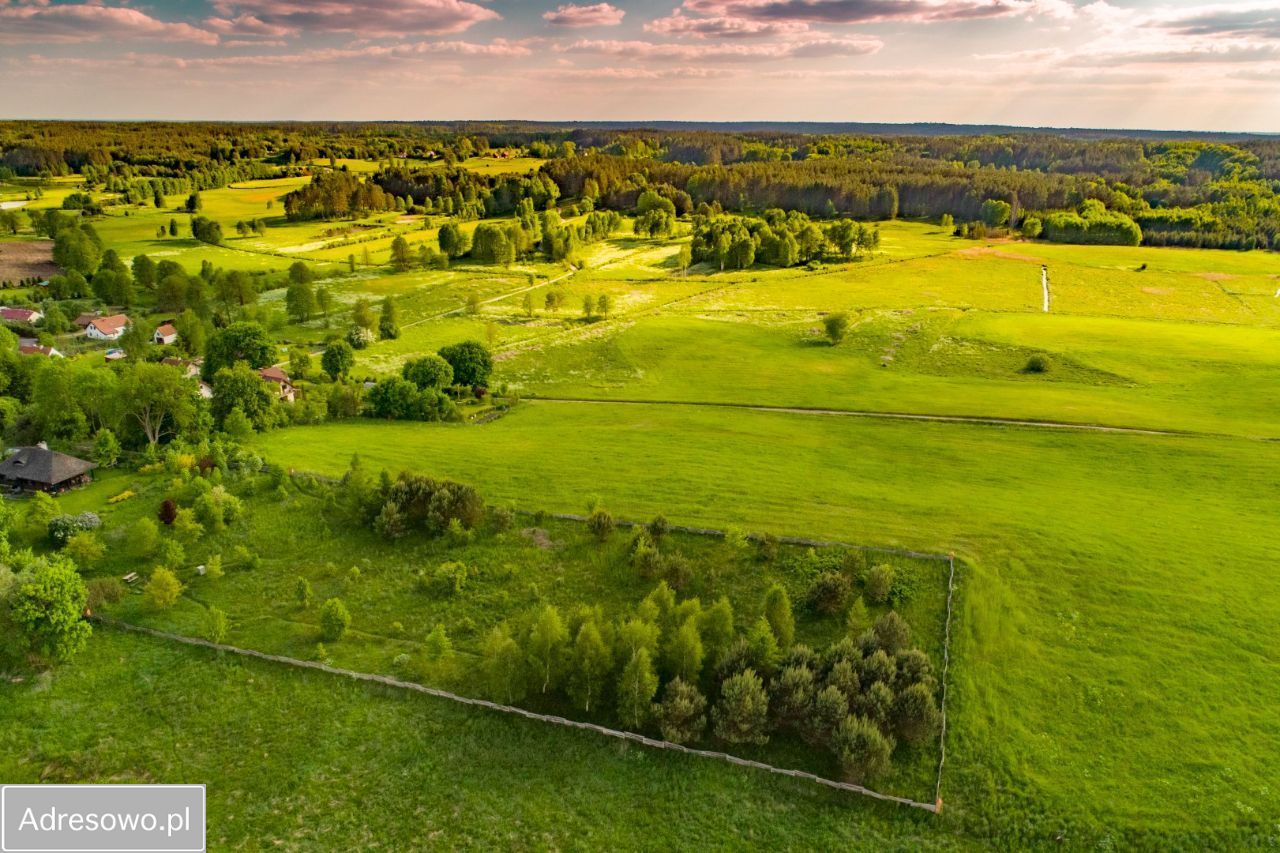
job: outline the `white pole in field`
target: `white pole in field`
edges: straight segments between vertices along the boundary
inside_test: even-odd
[[[1049,313],[1050,309],[1050,300],[1049,283],[1047,269],[1047,265],[1042,265],[1041,271],[1043,298],[1043,313]]]

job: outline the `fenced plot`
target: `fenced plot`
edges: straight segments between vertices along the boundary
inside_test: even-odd
[[[750,757],[679,745],[643,735],[564,717],[558,707],[548,714],[465,696],[476,691],[466,688],[459,692],[429,685],[436,679],[395,669],[402,677],[378,674],[382,667],[381,657],[339,656],[338,666],[305,659],[309,656],[302,648],[281,643],[269,633],[242,636],[232,644],[220,645],[189,637],[200,630],[189,622],[162,621],[156,628],[125,623],[122,627],[137,627],[156,636],[258,658],[412,690],[459,703],[516,715],[527,719],[581,729],[651,747],[724,761],[740,766],[759,769],[829,787],[931,811],[940,807],[942,773],[945,763],[947,697],[950,657],[949,640],[955,581],[955,566],[953,557],[890,549],[857,547],[831,541],[788,538],[783,542],[801,547],[854,549],[879,554],[929,561],[941,569],[934,577],[945,582],[945,616],[939,604],[931,604],[927,612],[941,615],[940,621],[929,620],[937,642],[929,641],[935,661],[941,660],[940,721],[936,773],[929,775],[930,747],[916,747],[912,759],[896,771],[893,783],[881,791],[825,777],[822,765],[794,759],[801,757],[783,751],[749,752]],[[673,527],[673,531],[699,537],[724,537],[724,530]],[[156,624],[142,610],[125,610],[126,618]],[[929,601],[940,602],[943,588],[940,582]],[[259,577],[258,572],[240,576],[246,580]],[[381,635],[366,635],[366,641],[378,641]],[[572,516],[558,516],[567,521],[578,521]],[[624,521],[621,526],[634,525]]]

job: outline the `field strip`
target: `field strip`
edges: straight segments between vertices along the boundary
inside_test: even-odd
[[[92,620],[100,625],[143,634],[168,641],[296,667],[315,670],[338,676],[421,693],[465,705],[521,717],[531,720],[590,732],[647,746],[725,762],[731,764],[807,781],[831,788],[936,813],[940,811],[940,803],[926,803],[880,792],[855,784],[833,780],[805,771],[779,767],[723,753],[687,747],[667,741],[557,716],[538,713],[516,707],[468,697],[387,676],[348,670],[313,661],[307,661],[165,632],[95,615]]]
[[[681,406],[732,409],[772,413],[833,417],[845,417],[1023,427],[1171,437],[1248,438],[1219,433],[1172,430],[1027,419],[860,410],[777,406],[741,403],[667,400],[601,399],[537,395],[524,398],[523,404],[540,403],[640,406]],[[1267,441],[1276,439],[1259,437],[1251,439]]]

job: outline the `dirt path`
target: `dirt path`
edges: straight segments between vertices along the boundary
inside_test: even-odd
[[[734,409],[760,412],[833,417],[845,417],[1023,427],[1156,436],[1233,438],[1241,437],[1215,433],[1166,430],[1099,424],[1078,423],[1044,420],[938,414],[775,406],[740,403],[662,400],[612,400],[566,397],[537,396],[524,398],[523,404],[539,403],[643,406],[681,406]]]

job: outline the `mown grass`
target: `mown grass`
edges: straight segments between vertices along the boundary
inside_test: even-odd
[[[485,636],[501,622],[516,624],[547,602],[557,606],[568,620],[583,606],[600,607],[606,621],[623,621],[656,585],[629,564],[630,531],[620,530],[604,545],[595,541],[580,523],[522,517],[515,528],[503,532],[486,526],[468,543],[414,536],[393,544],[325,509],[323,485],[306,482],[281,496],[247,493],[244,519],[226,532],[188,546],[180,577],[187,591],[174,610],[156,610],[141,595],[126,595],[121,602],[101,608],[104,614],[188,636],[201,636],[208,608],[217,606],[231,617],[228,643],[310,660],[319,640],[319,604],[328,598],[340,597],[352,612],[351,632],[340,642],[325,644],[328,659],[347,668],[407,677],[474,696],[487,696],[479,670]],[[821,650],[847,634],[844,612],[824,616],[805,607],[809,587],[821,567],[802,547],[784,545],[776,562],[759,562],[753,548],[737,549],[717,538],[676,533],[663,542],[664,553],[684,555],[693,567],[693,578],[679,596],[710,604],[723,595],[733,604],[739,631],[744,634],[761,614],[764,592],[774,582],[785,585],[797,611],[797,640]],[[67,511],[93,507],[103,516],[107,555],[87,571],[95,577],[120,577],[144,564],[129,548],[129,530],[138,518],[152,516],[170,487],[165,476],[111,476],[64,502]],[[846,571],[858,586],[862,569],[888,563],[916,591],[897,609],[913,628],[913,644],[926,652],[941,672],[948,572],[945,561],[874,553],[857,559],[857,568]],[[897,749],[892,771],[875,781],[879,789],[931,802],[938,759],[936,743]],[[765,748],[733,747],[732,751],[786,766],[800,766],[828,776],[839,776],[838,765],[827,752],[807,748],[794,737],[780,736]],[[614,726],[609,701],[589,715],[559,697],[541,697],[534,691],[521,705]],[[462,563],[471,574],[462,590],[451,594],[434,584],[424,589],[417,577],[447,562]],[[423,641],[436,625],[444,626],[458,656],[453,666],[439,666],[426,657]],[[199,576],[195,569],[216,553],[225,561],[227,576],[217,579]],[[253,570],[235,559],[237,545],[262,556],[262,566]],[[314,600],[304,607],[295,593],[300,577],[310,582]],[[136,492],[133,498],[110,505],[106,500],[126,488]],[[889,606],[868,603],[869,619],[878,618]],[[845,553],[834,549],[828,559],[840,566]]]
[[[493,498],[571,510],[595,493],[621,514],[642,518],[660,511],[674,519],[931,549],[955,548],[971,562],[956,626],[949,804],[1004,839],[1039,837],[1051,824],[1091,832],[1180,837],[1195,831],[1250,832],[1280,812],[1275,767],[1256,758],[1280,750],[1280,722],[1268,711],[1277,689],[1276,647],[1265,640],[1280,608],[1280,599],[1261,582],[1280,541],[1268,520],[1280,491],[1280,447],[1251,441],[1070,433],[1048,430],[898,423],[677,407],[534,403],[482,428],[355,422],[269,434],[260,443],[271,458],[298,468],[335,472],[358,450],[369,464],[426,471],[475,483]]]
[[[476,711],[414,694],[99,629],[85,654],[48,677],[0,684],[0,777],[7,782],[178,782],[207,784],[209,849],[629,849],[642,842],[671,849],[691,846],[837,849],[942,849],[960,846],[931,815],[881,805],[805,783],[609,741],[597,736]]]

